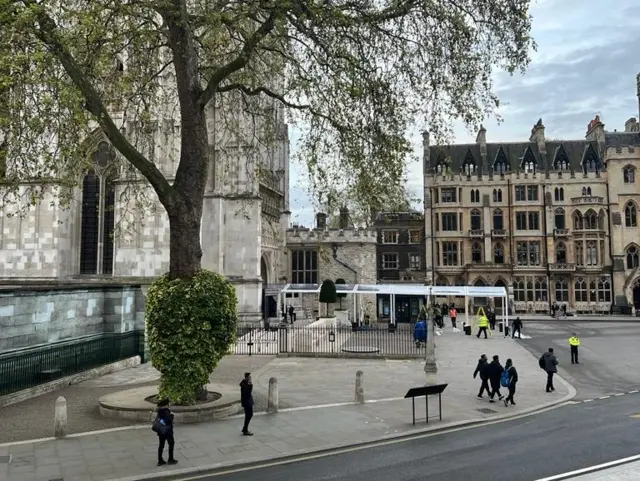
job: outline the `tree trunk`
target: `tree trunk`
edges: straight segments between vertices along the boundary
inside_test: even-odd
[[[172,278],[187,278],[192,277],[200,270],[201,266],[202,251],[200,239],[201,217],[196,218],[191,214],[184,212],[180,213],[181,209],[177,209],[178,212],[174,214],[169,213],[170,233],[170,262],[169,273]]]

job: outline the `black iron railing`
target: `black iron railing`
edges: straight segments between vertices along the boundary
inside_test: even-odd
[[[320,327],[288,325],[275,326],[265,329],[261,324],[238,327],[236,345],[231,349],[235,354],[242,355],[308,354],[361,355],[374,357],[421,358],[425,356],[425,343],[416,343],[412,326],[402,325],[392,331],[386,326],[348,327],[343,326],[337,327],[326,326]]]
[[[0,354],[0,396],[9,394],[26,389],[63,377],[79,373],[114,362],[138,355],[144,360],[144,331],[131,331],[124,333],[108,333],[93,337],[68,341],[63,341],[42,346],[17,350]]]

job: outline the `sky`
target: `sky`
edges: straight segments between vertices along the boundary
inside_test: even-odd
[[[503,120],[499,125],[494,118],[485,119],[484,126],[487,130],[487,141],[527,141],[534,123],[541,117],[545,126],[545,136],[549,139],[584,139],[588,122],[599,114],[606,130],[624,130],[624,122],[631,117],[638,117],[638,100],[636,92],[636,76],[640,71],[640,1],[634,0],[534,0],[530,13],[533,17],[532,34],[538,46],[537,51],[531,53],[531,63],[525,75],[510,76],[500,72],[496,72],[494,89],[501,101],[500,114]],[[312,226],[315,213],[305,174],[306,167],[292,161],[290,176],[290,201],[293,223]],[[416,162],[409,165],[408,188],[413,195],[422,198],[422,164]],[[455,128],[455,143],[475,142],[476,132],[469,132],[453,118]],[[292,160],[295,152],[298,135],[294,127],[290,132]],[[412,143],[416,152],[422,152],[421,136],[417,134]]]

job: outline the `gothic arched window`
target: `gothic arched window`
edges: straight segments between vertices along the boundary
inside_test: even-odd
[[[496,230],[500,230],[504,229],[504,221],[503,214],[502,210],[498,209],[496,209],[493,213],[493,229]]]
[[[640,266],[640,254],[637,246],[631,244],[626,250],[626,259],[627,269],[633,269]]]
[[[109,275],[113,274],[114,242],[113,237],[115,222],[115,170],[112,166],[115,159],[115,153],[106,141],[101,141],[92,156],[94,168],[85,175],[82,184],[82,212],[80,250],[80,274],[90,275],[94,274]]]
[[[556,263],[561,264],[563,264],[567,262],[567,255],[566,246],[563,242],[559,242],[556,247]]]
[[[633,201],[629,201],[625,207],[625,227],[637,227],[637,210],[636,205]]]
[[[635,183],[635,171],[636,171],[635,167],[631,166],[625,166],[623,170],[623,179],[625,184],[631,184]]]
[[[503,264],[504,262],[504,247],[501,243],[497,243],[494,248],[494,263],[497,264]]]

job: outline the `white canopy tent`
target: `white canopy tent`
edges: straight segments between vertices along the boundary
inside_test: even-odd
[[[469,321],[468,308],[469,298],[480,297],[486,297],[501,298],[502,307],[505,317],[505,325],[508,325],[508,309],[507,292],[504,287],[494,286],[428,286],[417,284],[357,284],[353,285],[343,284],[336,284],[336,293],[355,295],[354,310],[354,319],[358,319],[357,310],[359,295],[372,295],[383,294],[390,295],[391,301],[391,323],[396,324],[395,313],[395,295],[409,295],[420,296],[428,299],[432,297],[465,297],[465,314],[467,325]],[[278,311],[279,313],[286,294],[320,294],[321,284],[287,284],[281,291],[281,296],[278,297]]]

